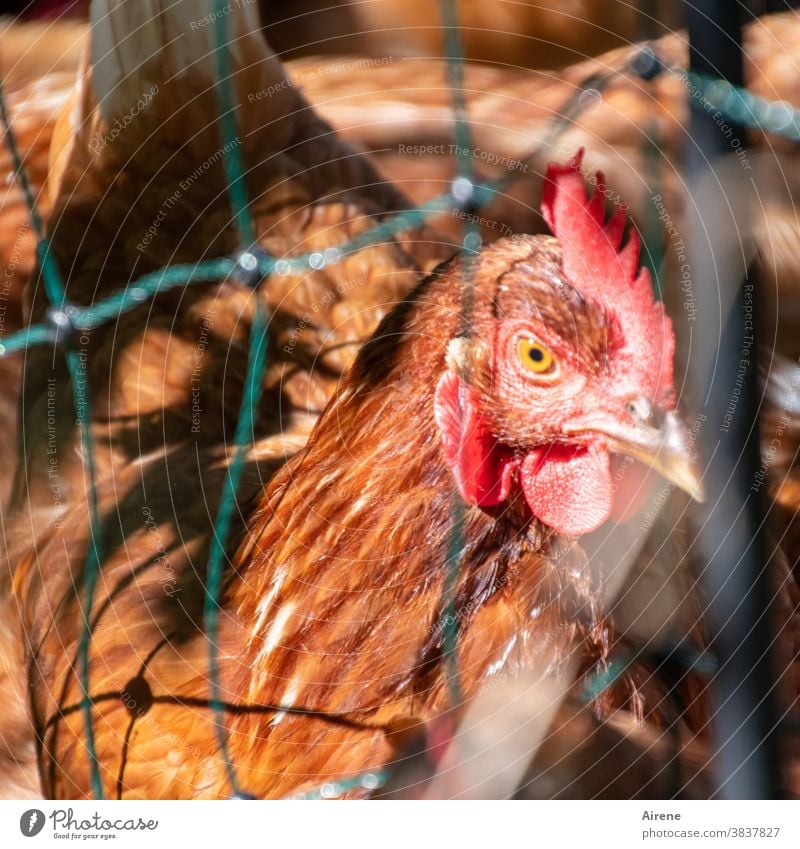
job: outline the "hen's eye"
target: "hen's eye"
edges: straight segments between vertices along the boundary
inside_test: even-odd
[[[529,371],[536,374],[551,374],[555,372],[556,368],[556,364],[550,351],[540,343],[534,339],[528,338],[520,338],[517,344],[517,350],[520,361],[525,368]]]

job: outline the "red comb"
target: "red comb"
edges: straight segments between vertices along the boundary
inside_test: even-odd
[[[628,370],[636,375],[640,385],[661,401],[671,401],[673,392],[673,362],[675,342],[671,323],[660,302],[655,302],[649,271],[639,267],[640,242],[636,232],[631,230],[625,246],[621,247],[626,221],[626,209],[620,206],[606,222],[604,177],[599,171],[596,176],[597,189],[592,196],[587,196],[582,168],[583,149],[564,165],[551,163],[548,167],[543,190],[542,213],[546,222],[561,244],[564,274],[580,293],[617,317],[623,340],[621,353]]]

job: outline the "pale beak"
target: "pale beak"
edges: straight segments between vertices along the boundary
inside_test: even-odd
[[[630,406],[630,422],[626,423],[610,420],[594,423],[589,427],[593,432],[602,434],[608,438],[612,452],[630,456],[642,462],[688,494],[698,502],[704,502],[704,493],[700,475],[692,448],[693,440],[685,423],[675,410],[661,414],[655,413],[649,405],[640,398],[637,403]]]
[[[674,484],[699,502],[704,502],[704,492],[697,464],[692,451],[692,441],[685,423],[675,410],[665,413],[660,427],[654,427],[643,424],[637,426],[624,435],[619,434],[617,439],[612,440],[612,450],[628,455],[648,465],[670,482]]]

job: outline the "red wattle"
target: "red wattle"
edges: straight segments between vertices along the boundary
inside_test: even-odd
[[[434,415],[442,435],[445,458],[452,471],[462,497],[466,502],[482,507],[491,507],[501,504],[508,496],[516,461],[512,451],[498,443],[485,424],[479,412],[474,392],[455,374],[448,371],[441,378],[436,388],[434,402]]]
[[[577,537],[595,530],[610,517],[614,502],[613,483],[610,468],[610,458],[607,452],[589,447],[577,449],[566,446],[552,445],[531,451],[523,461],[520,472],[520,480],[526,500],[533,514],[542,522],[562,534]]]

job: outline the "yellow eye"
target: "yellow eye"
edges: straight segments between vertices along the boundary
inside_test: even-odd
[[[517,350],[520,361],[527,370],[536,374],[551,374],[555,371],[556,365],[553,357],[550,351],[540,343],[534,339],[528,338],[520,338],[517,344]]]

